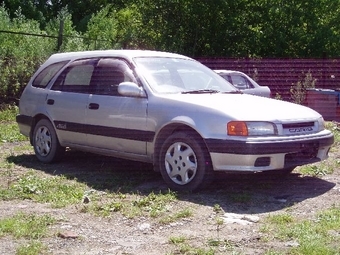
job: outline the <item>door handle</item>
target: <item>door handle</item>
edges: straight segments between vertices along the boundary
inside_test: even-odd
[[[99,104],[94,103],[90,103],[89,105],[89,109],[94,110],[100,109],[99,108]]]
[[[48,105],[53,105],[55,101],[52,99],[48,99],[47,102]]]

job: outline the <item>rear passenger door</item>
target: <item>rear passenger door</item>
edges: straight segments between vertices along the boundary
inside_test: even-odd
[[[90,84],[91,78],[99,59],[83,59],[75,61],[63,70],[54,83],[47,97],[48,113],[53,121],[60,141],[62,144],[67,146],[82,145],[86,144],[86,135],[87,131],[86,124],[86,111],[90,90]]]
[[[90,94],[89,99],[87,113],[87,124],[91,129],[87,136],[89,146],[104,150],[133,154],[146,155],[146,143],[148,139],[146,129],[147,103],[147,98],[124,97],[118,94],[118,86],[121,82],[128,81],[137,83],[132,71],[128,65],[124,60],[112,58],[104,58],[99,60],[97,67],[91,81],[92,94]]]

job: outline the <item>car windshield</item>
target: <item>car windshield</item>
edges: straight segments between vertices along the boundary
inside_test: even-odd
[[[194,60],[177,58],[161,57],[143,57],[135,59],[136,64],[153,90],[159,93],[230,93],[234,93],[238,90],[228,82],[213,71],[202,64]]]

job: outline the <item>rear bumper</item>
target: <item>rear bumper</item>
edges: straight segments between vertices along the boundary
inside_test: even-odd
[[[30,136],[31,129],[33,121],[33,117],[24,115],[17,115],[16,117],[16,121],[19,127],[20,133],[28,137]]]
[[[254,142],[223,140],[207,140],[207,145],[210,152],[214,170],[217,171],[262,171],[280,169],[313,163],[327,159],[329,150],[334,142],[334,137],[331,132],[327,132],[323,136],[315,137],[309,139],[274,141],[258,141]]]

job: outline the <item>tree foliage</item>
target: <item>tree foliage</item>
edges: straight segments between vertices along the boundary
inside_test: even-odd
[[[4,33],[0,33],[0,102],[12,101],[17,99],[23,87],[30,77],[32,73],[46,56],[54,50],[50,39],[44,39],[32,36],[24,36],[16,34]],[[0,7],[0,26],[13,32],[24,31],[30,31],[31,33],[44,34],[39,28],[39,22],[32,20],[28,20],[21,14],[20,9],[16,12],[16,17],[11,20],[6,10],[2,7]]]
[[[66,0],[37,0],[33,1],[17,0],[0,0],[0,26],[2,30],[58,36],[61,20],[63,24],[63,39],[60,51],[131,48],[160,50],[175,52],[194,57],[206,56],[252,58],[277,57],[281,58],[338,57],[340,53],[340,0],[217,0],[213,1],[193,0]],[[0,32],[0,86],[1,98],[17,98],[20,91],[37,65],[51,54],[56,51],[57,39],[18,35]]]
[[[193,0],[79,0],[72,1],[64,0],[38,0],[34,1],[14,0],[4,0],[0,2],[7,9],[9,18],[15,18],[17,10],[21,7],[21,12],[27,19],[39,22],[40,29],[49,30],[51,22],[55,22],[61,12],[67,10],[68,18],[73,34],[79,33],[98,40],[95,44],[99,48],[143,48],[173,51],[192,56],[266,57],[309,57],[336,56],[340,55],[339,36],[340,0],[220,0],[211,1]]]

